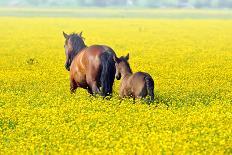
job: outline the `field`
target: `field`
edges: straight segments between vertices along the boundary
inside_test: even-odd
[[[17,11],[11,12],[6,9],[0,9],[1,14],[0,35],[0,154],[35,154],[62,153],[66,154],[79,153],[83,154],[87,153],[144,154],[232,154],[232,28],[232,16],[230,11],[212,11],[204,13],[204,20],[199,16],[172,18],[160,16],[164,11],[155,11],[156,16],[149,18],[143,18],[143,14],[137,18],[128,16],[124,18],[114,16],[115,10],[112,16],[97,18],[74,17],[77,12],[73,16],[69,17],[38,16],[44,11],[38,10],[39,14],[34,14],[32,18],[26,13],[18,14]],[[72,96],[69,91],[69,73],[64,69],[65,57],[63,46],[64,42],[62,31],[69,33],[82,31],[87,45],[98,44],[105,44],[110,46],[114,49],[118,56],[130,53],[130,63],[133,71],[145,71],[151,74],[155,81],[155,103],[150,105],[138,100],[134,105],[131,99],[119,100],[118,94],[119,81],[115,81],[113,98],[107,99],[89,96],[85,90],[79,89]],[[181,14],[191,14],[191,12],[184,10]],[[173,17],[179,13],[175,10]],[[149,11],[152,16],[154,11]],[[225,15],[223,19],[218,17]]]

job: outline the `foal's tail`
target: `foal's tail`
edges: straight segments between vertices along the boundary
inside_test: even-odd
[[[102,90],[102,96],[108,96],[112,94],[112,89],[114,81],[116,69],[115,68],[115,63],[113,59],[113,55],[115,54],[109,51],[105,52],[100,56],[101,64],[102,67],[100,79]]]
[[[148,94],[150,97],[150,102],[153,102],[154,100],[154,80],[152,78],[149,74],[146,74],[145,79],[147,90]]]

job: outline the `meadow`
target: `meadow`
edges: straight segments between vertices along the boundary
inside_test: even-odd
[[[1,9],[0,26],[0,154],[40,154],[57,153],[68,154],[77,153],[84,154],[88,153],[109,154],[232,154],[232,148],[232,23],[230,10],[218,14],[230,14],[226,19],[217,18],[218,12],[212,11],[204,18],[193,16],[181,18],[168,18],[161,16],[152,18],[134,17],[129,16],[125,18],[110,16],[98,18],[91,17],[87,18],[81,17],[49,17],[36,15],[24,17],[25,12],[19,16],[15,14],[8,14],[7,9]],[[80,89],[74,94],[69,93],[69,75],[64,66],[65,60],[63,31],[69,33],[82,31],[87,45],[98,44],[105,44],[111,46],[119,56],[130,52],[130,63],[133,71],[145,71],[151,74],[155,81],[155,102],[149,105],[139,100],[135,104],[129,99],[120,100],[118,96],[119,82],[115,80],[113,97],[106,99],[91,96],[84,90]],[[192,14],[186,10],[180,14]]]

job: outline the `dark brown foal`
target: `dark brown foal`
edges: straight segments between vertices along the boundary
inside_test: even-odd
[[[133,97],[133,99],[138,98],[146,98],[146,96],[150,96],[150,100],[151,102],[154,101],[154,82],[151,76],[147,73],[141,72],[137,72],[133,74],[129,64],[128,62],[129,58],[129,54],[127,54],[127,56],[118,58],[115,56],[114,55],[114,59],[116,67],[116,73],[115,75],[117,80],[119,80],[122,78],[120,86],[120,89],[119,94],[121,98],[128,97]]]

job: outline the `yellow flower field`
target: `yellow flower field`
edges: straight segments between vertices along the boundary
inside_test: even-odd
[[[39,17],[0,17],[0,143],[0,154],[40,154],[57,153],[70,154],[74,153],[125,154],[232,154],[232,20],[210,19],[205,20],[199,19],[180,19],[106,18],[99,19],[89,18],[69,18],[59,17],[55,18]],[[105,44],[111,46],[119,56],[130,52],[130,63],[133,71],[144,71],[150,73],[155,81],[155,103],[150,105],[138,100],[134,105],[131,99],[119,100],[118,95],[119,81],[115,81],[113,98],[109,99],[89,96],[85,90],[79,89],[72,96],[69,91],[69,75],[65,68],[64,39],[61,31],[69,33],[82,31],[87,45],[98,44]]]

